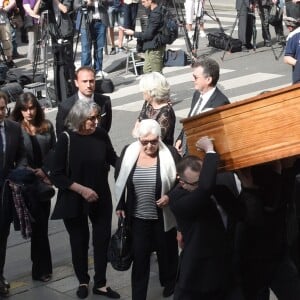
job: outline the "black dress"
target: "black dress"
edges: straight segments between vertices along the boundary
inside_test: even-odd
[[[158,109],[154,109],[153,106],[145,101],[139,116],[138,119],[140,121],[144,119],[153,119],[157,121],[160,125],[161,129],[161,138],[164,143],[168,145],[172,146],[174,142],[174,132],[176,120],[176,117],[172,106],[169,104]]]
[[[90,279],[88,272],[88,259],[89,233],[88,216],[92,224],[95,274],[94,279],[94,284],[96,288],[105,287],[106,282],[107,250],[111,233],[112,201],[108,181],[109,164],[114,167],[117,157],[107,133],[101,128],[97,128],[93,134],[89,135],[83,135],[73,132],[69,132],[70,138],[69,163],[67,158],[68,148],[68,138],[63,132],[58,139],[54,157],[54,166],[52,172],[52,176],[54,183],[61,191],[66,190],[74,196],[70,202],[66,201],[65,196],[59,198],[53,213],[53,218],[62,218],[69,233],[72,253],[72,260],[75,272],[80,284],[88,283]],[[80,195],[67,189],[74,181],[92,189],[99,195],[98,201],[93,203],[89,203]]]

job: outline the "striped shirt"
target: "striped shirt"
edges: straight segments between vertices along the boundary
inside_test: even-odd
[[[136,201],[135,206],[133,212],[133,216],[137,218],[144,219],[148,219],[152,220],[154,219],[158,219],[157,209],[155,196],[156,186],[156,179],[157,165],[149,167],[142,167],[136,166],[133,176],[133,183],[135,190]]]

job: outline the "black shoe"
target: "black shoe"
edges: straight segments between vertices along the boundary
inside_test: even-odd
[[[81,284],[83,285],[79,285],[78,290],[77,288],[76,294],[78,298],[83,299],[88,297],[88,285],[86,284]]]
[[[52,275],[50,274],[45,274],[47,275],[43,275],[40,277],[34,277],[33,275],[32,279],[33,277],[33,280],[44,282],[47,282],[51,280]]]
[[[246,43],[248,44],[243,45],[249,50],[253,49],[253,45],[250,43]]]
[[[8,68],[17,68],[17,65],[11,60],[12,61],[7,61],[6,64]]]
[[[9,295],[9,290],[10,286],[9,284],[3,276],[1,276],[0,281],[0,295],[1,297],[5,297]]]
[[[17,59],[25,57],[25,55],[20,54],[17,52],[18,53],[14,53],[12,56],[13,59]]]
[[[271,47],[272,45],[271,41],[265,40],[264,42],[264,46],[267,47]]]
[[[110,55],[115,55],[116,53],[116,48],[114,47],[112,47],[110,53]]]
[[[107,287],[107,291],[106,292],[102,291],[95,287],[93,289],[93,293],[97,295],[100,295],[105,296],[109,298],[118,299],[120,298],[120,294],[119,294],[115,291],[114,291],[109,287]]]
[[[119,47],[118,50],[118,52],[127,52],[127,49],[126,48],[122,46],[123,47]]]
[[[174,292],[174,285],[168,285],[164,288],[163,293],[163,297],[164,297],[166,298],[171,296]]]
[[[9,283],[5,278],[2,274],[0,277],[0,286],[1,284],[8,288],[10,288],[10,284]]]

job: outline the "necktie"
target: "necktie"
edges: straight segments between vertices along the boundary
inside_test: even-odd
[[[196,115],[200,112],[199,110],[203,99],[201,95],[200,96],[193,109],[191,113],[191,116],[195,116]]]
[[[197,115],[200,111],[200,107],[203,99],[202,96],[201,94],[193,109],[190,115],[190,117]],[[188,154],[187,139],[185,132],[183,135],[182,142],[182,156],[184,156]]]

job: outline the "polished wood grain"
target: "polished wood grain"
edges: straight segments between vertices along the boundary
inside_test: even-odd
[[[202,157],[204,154],[196,150],[195,143],[202,136],[208,136],[213,138],[216,150],[220,154],[221,160],[220,169],[233,170],[292,156],[300,154],[300,83],[289,87],[266,93],[244,100],[216,108],[193,117],[181,120],[187,135],[187,141],[189,149],[189,153]]]

